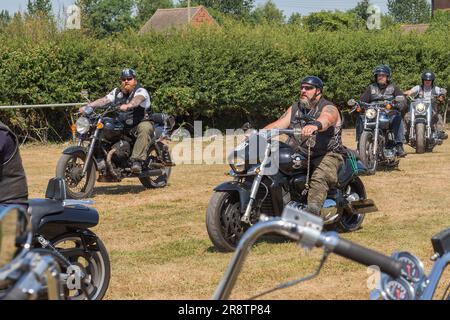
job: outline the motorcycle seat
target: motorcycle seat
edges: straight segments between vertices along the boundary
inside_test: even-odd
[[[31,222],[33,233],[38,229],[40,221],[46,216],[63,212],[64,208],[62,201],[55,200],[51,199],[31,199],[27,201],[28,207],[28,213],[31,218]]]

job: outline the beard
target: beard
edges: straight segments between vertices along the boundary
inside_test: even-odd
[[[134,84],[121,84],[121,90],[124,94],[128,95],[133,91],[137,84],[136,83]]]

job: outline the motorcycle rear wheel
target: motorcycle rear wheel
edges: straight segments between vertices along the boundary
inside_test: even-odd
[[[144,187],[149,189],[154,188],[162,188],[166,186],[167,186],[170,175],[171,175],[172,167],[165,167],[161,170],[163,170],[163,174],[159,176],[153,177],[140,177],[139,179],[141,183]],[[153,146],[149,151],[149,153],[150,163],[158,158],[157,149]]]
[[[111,270],[109,256],[106,248],[101,240],[97,237],[96,242],[98,250],[83,247],[83,242],[79,234],[75,233],[66,233],[51,240],[52,245],[66,258],[73,264],[80,267],[85,276],[81,279],[85,289],[77,289],[69,290],[65,284],[64,288],[66,299],[71,300],[101,300],[105,295],[109,285]],[[60,271],[67,274],[68,268],[63,264]]]

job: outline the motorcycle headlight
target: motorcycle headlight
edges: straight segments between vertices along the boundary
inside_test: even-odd
[[[79,134],[84,134],[88,132],[90,127],[90,123],[88,119],[85,117],[80,117],[76,122],[76,129]]]
[[[419,113],[421,113],[425,112],[426,108],[425,104],[421,103],[420,103],[415,106],[415,110]]]
[[[366,118],[370,119],[374,119],[376,116],[376,110],[372,108],[370,108],[366,110],[365,114]]]
[[[234,157],[233,161],[230,165],[234,172],[240,174],[244,173],[246,170],[246,162],[244,158],[239,156],[235,156],[237,157]]]

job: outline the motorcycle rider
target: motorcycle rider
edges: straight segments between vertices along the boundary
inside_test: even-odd
[[[5,124],[0,121],[0,204],[20,204],[26,202],[28,198],[28,190],[26,177],[19,150],[19,141],[15,134]]]
[[[140,173],[142,170],[142,163],[146,160],[148,151],[154,132],[154,128],[152,123],[148,118],[151,112],[151,103],[148,91],[139,84],[135,70],[131,69],[123,69],[120,76],[121,86],[114,89],[104,97],[91,102],[88,106],[80,108],[79,111],[83,113],[87,107],[100,107],[110,103],[121,106],[118,108],[122,111],[118,118],[127,126],[132,127],[136,134],[136,139],[130,159],[133,163],[131,169],[133,173]]]
[[[392,100],[398,96],[403,96],[402,90],[391,80],[392,72],[389,66],[385,65],[378,65],[373,72],[375,82],[368,86],[364,93],[360,96],[360,101],[367,103],[380,102],[387,100]],[[396,145],[397,156],[402,157],[406,156],[406,153],[403,148],[403,143],[406,142],[404,134],[404,123],[400,112],[406,107],[406,103],[402,103],[399,107],[400,111],[393,111],[392,109],[389,115],[391,127],[393,131]],[[363,131],[363,116],[357,117],[356,130],[356,138],[358,142]]]
[[[422,81],[422,85],[415,86],[409,90],[405,91],[404,94],[412,98],[422,98],[426,100],[431,101],[433,105],[433,109],[432,124],[440,139],[447,139],[449,135],[445,134],[443,116],[439,114],[438,105],[436,102],[443,103],[445,100],[445,90],[439,87],[434,85],[435,78],[435,74],[430,70],[425,70],[421,76]],[[406,123],[406,127],[410,128],[411,116],[410,112],[407,112],[404,118]],[[407,135],[409,132],[407,129]]]
[[[313,170],[309,185],[307,202],[308,211],[319,216],[329,189],[333,187],[337,182],[339,168],[343,162],[343,157],[340,151],[343,147],[341,137],[341,130],[343,119],[339,110],[334,104],[323,97],[323,89],[324,85],[322,80],[315,76],[307,76],[301,82],[300,101],[294,103],[279,119],[265,127],[265,129],[301,128],[302,140],[296,142],[295,150],[306,157],[308,156],[308,140],[316,131],[315,144],[311,149],[311,163]],[[308,115],[315,119],[312,123],[303,123],[299,120],[302,115]]]

